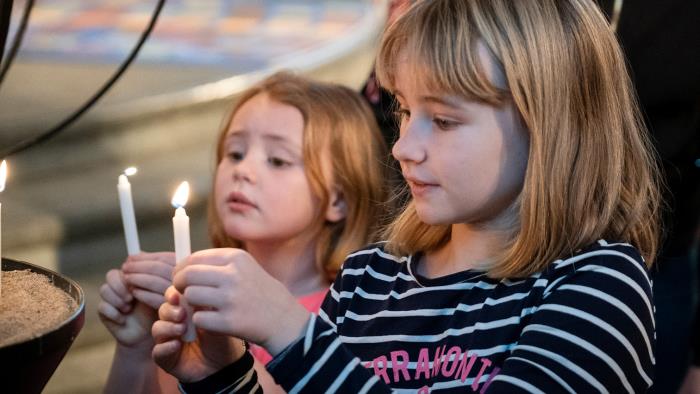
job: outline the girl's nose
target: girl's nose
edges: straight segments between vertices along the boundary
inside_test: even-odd
[[[242,181],[252,183],[256,182],[256,172],[254,167],[253,159],[247,154],[244,158],[234,165],[233,170],[233,179],[237,181]]]
[[[400,162],[410,162],[419,163],[424,161],[427,157],[424,145],[415,124],[411,122],[403,126],[399,138],[395,143],[392,149],[392,154],[394,158]]]

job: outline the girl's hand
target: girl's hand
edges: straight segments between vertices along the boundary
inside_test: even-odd
[[[133,296],[139,301],[151,307],[156,311],[164,301],[163,295],[172,282],[172,276],[175,265],[175,254],[171,252],[159,252],[157,253],[142,253],[129,257],[122,267],[125,280],[128,285]]]
[[[150,334],[151,326],[156,319],[156,311],[148,306],[135,300],[128,290],[122,271],[114,269],[106,273],[106,282],[100,287],[100,293],[102,300],[98,306],[99,317],[112,336],[116,339],[119,345],[129,348],[145,348],[149,349],[153,342]]]
[[[199,331],[197,341],[189,343],[183,343],[180,338],[185,331],[185,310],[179,306],[179,300],[180,294],[171,286],[165,293],[166,302],[159,308],[159,320],[154,323],[152,329],[152,334],[156,344],[153,349],[152,354],[154,360],[162,369],[184,382],[197,381],[203,379],[242,357],[245,351],[245,345],[238,339]]]
[[[273,278],[245,251],[238,249],[211,249],[194,253],[177,269],[173,279],[173,285],[195,309],[192,320],[197,328],[217,333],[242,338],[265,347],[274,357],[302,334],[309,317],[309,312],[297,302],[283,284]]]

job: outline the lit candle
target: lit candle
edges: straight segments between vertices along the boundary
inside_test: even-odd
[[[0,165],[0,192],[4,191],[7,174],[7,165],[4,159]],[[1,232],[1,202],[0,205],[0,297],[2,288],[1,284],[2,280],[2,263]]]
[[[174,240],[175,246],[176,264],[181,264],[191,253],[190,235],[189,226],[189,220],[184,207],[187,202],[189,195],[189,184],[185,181],[179,186],[174,195],[171,202],[176,209],[173,219]],[[186,323],[187,327],[185,334],[183,336],[183,340],[187,342],[193,342],[196,338],[196,331],[191,319],[193,310],[186,302],[184,298],[181,298],[181,305],[187,312],[188,319]]]
[[[127,177],[133,175],[138,171],[135,167],[125,169],[124,174],[119,175],[118,182],[118,194],[123,225],[128,255],[135,255],[140,253],[140,248],[138,234],[135,217],[131,190],[131,186]]]
[[[185,181],[179,186],[174,195],[171,202],[176,209],[173,219],[174,237],[175,245],[176,261],[178,264],[191,254],[189,226],[189,219],[184,208],[189,196],[189,184]]]

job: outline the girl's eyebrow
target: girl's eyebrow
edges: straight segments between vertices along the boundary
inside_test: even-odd
[[[289,139],[286,135],[272,132],[266,132],[261,135],[263,140],[274,142],[278,142],[283,144],[288,145],[296,149],[301,149],[300,145],[295,143]],[[229,141],[242,138],[245,139],[249,138],[250,134],[247,130],[240,129],[240,130],[231,130],[226,138],[226,141]]]
[[[291,143],[293,142],[286,137],[286,136],[273,133],[266,133],[261,136],[265,140],[276,141],[293,144]]]
[[[454,99],[447,98],[435,96],[422,96],[421,101],[429,103],[433,103],[442,105],[450,107],[454,109],[459,109],[459,110],[463,109],[463,105]]]
[[[444,105],[450,107],[454,109],[463,110],[463,106],[460,102],[455,99],[453,99],[437,96],[430,95],[420,96],[420,101],[426,103],[432,103]],[[392,93],[398,98],[405,101],[404,97],[400,91],[397,90]]]
[[[230,130],[229,132],[228,130],[226,137],[224,139],[229,140],[240,137],[246,137],[250,134],[247,131],[243,130]]]

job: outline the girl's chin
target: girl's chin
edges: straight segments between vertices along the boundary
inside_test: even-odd
[[[244,243],[257,242],[271,242],[277,240],[278,236],[275,234],[269,234],[269,232],[261,231],[256,231],[256,229],[250,226],[246,226],[239,224],[232,226],[224,225],[224,229],[228,237],[238,240]]]
[[[416,212],[419,219],[424,223],[432,226],[449,225],[455,222],[450,219],[437,214],[434,212],[428,212],[417,210]]]
[[[241,240],[245,240],[256,237],[252,232],[250,227],[246,228],[240,224],[232,225],[228,225],[224,224],[224,229],[227,235],[234,239]]]

